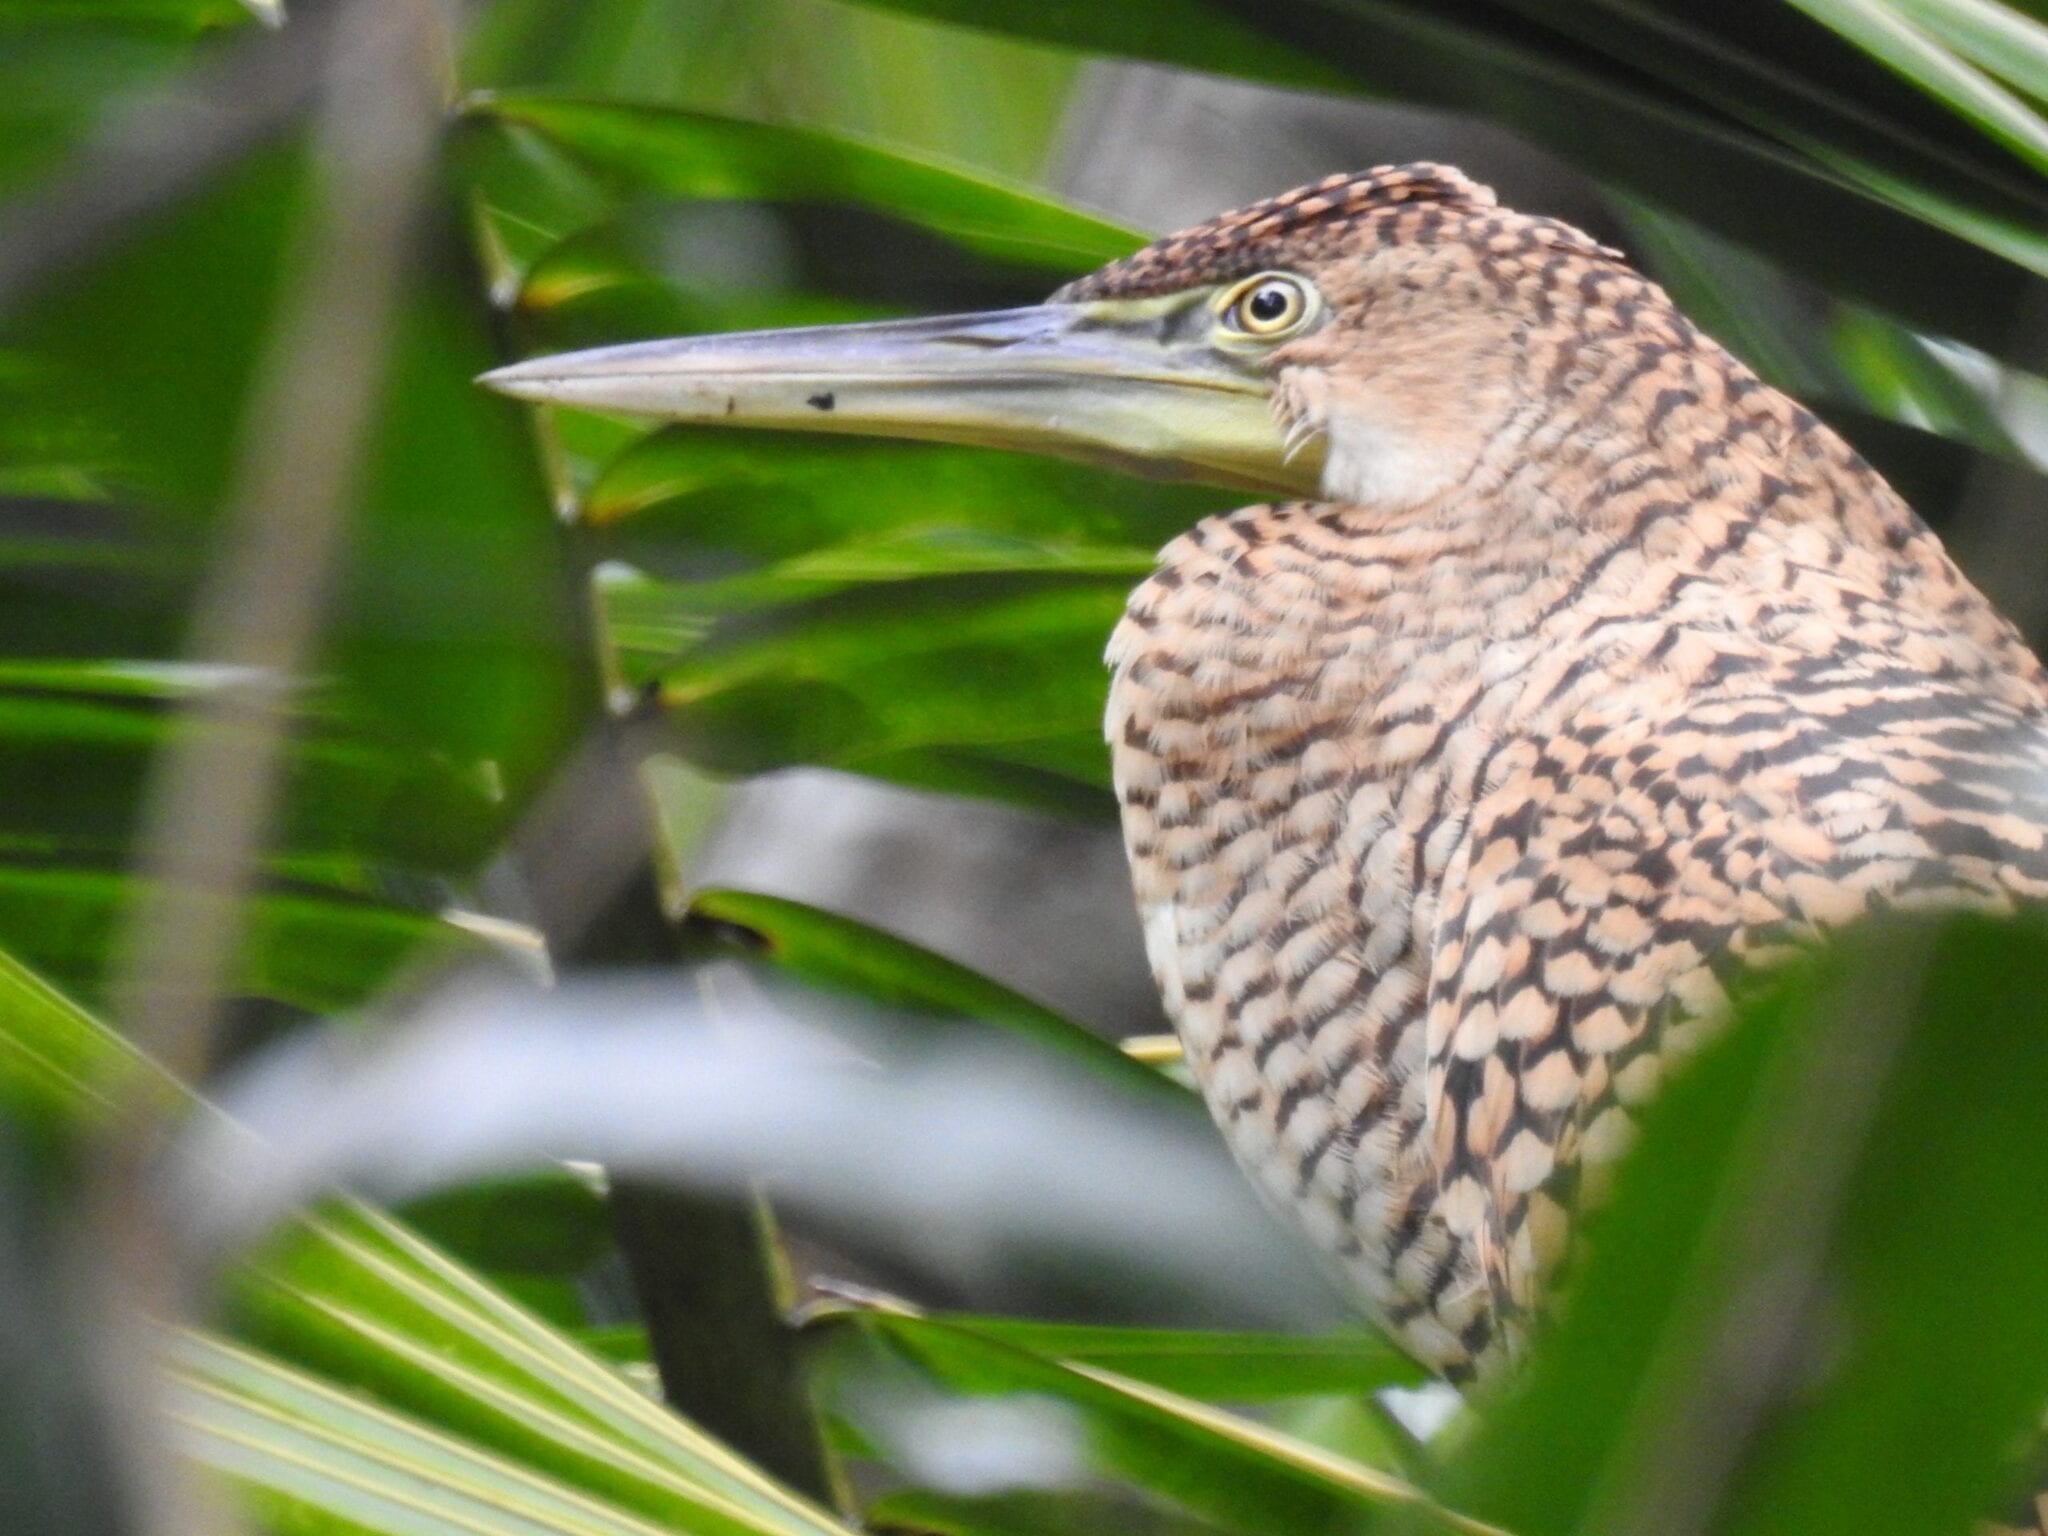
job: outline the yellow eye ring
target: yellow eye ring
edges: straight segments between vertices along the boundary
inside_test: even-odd
[[[1302,281],[1285,273],[1267,273],[1247,280],[1231,293],[1225,301],[1224,312],[1228,322],[1236,329],[1252,337],[1271,338],[1284,334],[1298,327],[1307,315],[1310,307],[1308,290]]]

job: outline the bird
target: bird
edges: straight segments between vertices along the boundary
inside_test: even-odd
[[[1423,162],[1337,175],[1163,238],[1022,308],[972,315],[640,342],[512,364],[485,381],[521,398],[718,422],[973,442],[1245,488],[1264,500],[1203,521],[1166,546],[1109,639],[1106,737],[1149,963],[1203,1097],[1247,1175],[1307,1232],[1375,1319],[1421,1361],[1454,1382],[1496,1377],[1521,1351],[1587,1206],[1610,1179],[1659,1085],[1726,1017],[1730,976],[1879,908],[2009,908],[2048,896],[2048,676],[2022,635],[1957,568],[1934,533],[1843,438],[1705,334],[1618,251],[1559,220],[1513,210],[1457,169]]]

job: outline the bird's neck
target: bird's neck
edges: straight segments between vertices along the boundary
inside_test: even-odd
[[[1289,538],[1281,524],[1309,522],[1343,546],[1330,565],[1332,600],[1345,599],[1345,567],[1385,571],[1388,591],[1370,610],[1390,687],[1412,674],[1416,653],[1468,643],[1514,646],[1560,624],[1575,631],[1605,606],[1638,612],[1646,589],[1669,594],[1661,611],[1681,621],[1688,606],[1714,623],[1716,592],[1782,594],[1785,607],[1877,603],[1954,633],[1953,669],[2012,679],[2038,693],[2041,671],[2019,636],[1955,567],[1935,536],[1866,461],[1825,424],[1663,305],[1631,331],[1546,359],[1541,390],[1525,375],[1474,437],[1470,453],[1440,449],[1427,465],[1412,452],[1373,472],[1359,455],[1331,450],[1324,506],[1287,509],[1255,525],[1232,520],[1246,538]],[[1370,434],[1332,414],[1332,435],[1370,448]]]
[[[1254,508],[1208,521],[1164,550],[1160,573],[1136,591],[1109,653],[1117,674],[1109,724],[1120,777],[1186,784],[1188,793],[1331,754],[1396,789],[1462,743],[1468,750],[1504,729],[1537,733],[1562,723],[1581,694],[1614,694],[1672,669],[1659,650],[1690,634],[1709,652],[1730,644],[1800,648],[1802,625],[1869,604],[1895,611],[1927,669],[1974,680],[2023,709],[2042,707],[2043,673],[2015,631],[1959,573],[1933,536],[1869,466],[1818,420],[1703,340],[1694,352],[1514,426],[1456,485],[1413,502],[1313,502]],[[1568,689],[1551,675],[1572,668]]]

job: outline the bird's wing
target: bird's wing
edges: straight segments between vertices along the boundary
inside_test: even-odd
[[[1581,1185],[1613,1162],[1632,1137],[1634,1110],[1717,1017],[1725,998],[1717,973],[1884,903],[2003,904],[2048,893],[2048,715],[2022,697],[1866,656],[1848,670],[1808,668],[1814,681],[1729,696],[1689,695],[1658,717],[1615,706],[1585,713],[1560,733],[1505,743],[1489,790],[1475,803],[1436,910],[1427,1005],[1428,1129],[1447,1220],[1475,1249],[1503,1316],[1531,1306],[1543,1277],[1562,1255]]]

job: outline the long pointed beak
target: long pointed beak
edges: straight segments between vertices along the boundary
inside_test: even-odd
[[[1318,449],[1290,456],[1270,409],[1270,384],[1261,374],[1197,341],[1174,342],[1161,315],[1083,304],[1051,304],[973,315],[694,337],[603,348],[531,360],[485,373],[479,382],[522,399],[687,421],[936,440],[1050,454],[1162,478],[1190,479],[1283,495],[1314,494],[1321,469]]]

